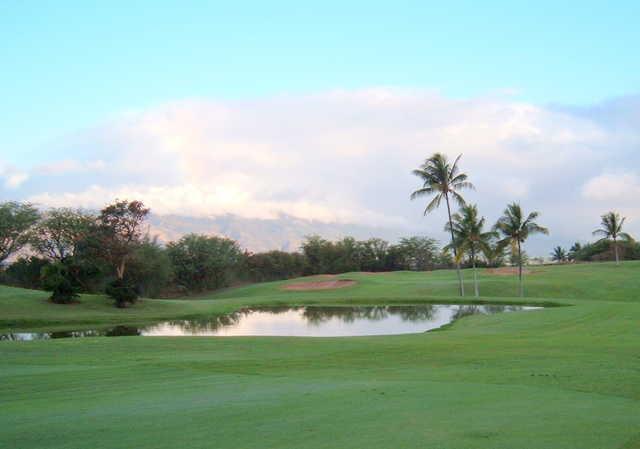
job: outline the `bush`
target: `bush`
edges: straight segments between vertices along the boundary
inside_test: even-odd
[[[76,302],[79,297],[77,288],[74,284],[73,279],[66,266],[61,263],[56,263],[45,266],[42,271],[43,284],[45,289],[52,292],[51,301],[57,304],[67,304]]]
[[[115,300],[116,307],[120,308],[124,308],[136,302],[139,295],[137,288],[131,283],[123,279],[116,279],[107,285],[105,292],[108,296]]]

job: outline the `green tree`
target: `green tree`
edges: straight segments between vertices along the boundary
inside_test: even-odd
[[[141,201],[130,201],[124,200],[115,202],[102,209],[96,220],[87,239],[87,245],[90,249],[86,253],[91,255],[91,259],[102,260],[115,274],[115,279],[108,284],[105,292],[115,300],[116,307],[123,308],[135,302],[139,295],[139,289],[126,277],[128,264],[132,261],[135,252],[143,242],[144,232],[144,222],[150,211]]]
[[[97,218],[99,251],[102,255],[114,268],[117,279],[124,279],[127,263],[134,251],[141,244],[143,237],[143,224],[150,211],[141,201],[125,201],[117,201],[105,207]]]
[[[42,218],[34,227],[30,241],[31,246],[38,252],[45,257],[55,261],[63,262],[69,257],[73,257],[82,241],[86,238],[95,219],[95,217],[80,210],[76,210],[68,208],[55,208],[49,210],[44,213]]]
[[[628,242],[632,242],[633,240],[631,236],[627,233],[622,231],[622,230],[626,217],[621,217],[617,212],[609,212],[601,216],[601,227],[593,231],[593,235],[599,235],[603,237],[597,242],[607,241],[611,241],[614,251],[616,264],[619,265],[620,262],[619,257],[619,241]]]
[[[172,265],[167,250],[158,243],[156,239],[152,239],[145,237],[140,244],[135,249],[128,263],[127,276],[129,282],[135,285],[137,291],[144,297],[148,297],[152,298],[159,297],[168,286],[172,277]]]
[[[39,214],[36,208],[27,203],[11,202],[0,203],[0,265],[12,255],[21,249],[28,243],[30,235],[30,231],[39,218]]]
[[[479,288],[477,276],[476,260],[478,254],[491,249],[491,240],[496,235],[494,231],[484,231],[485,217],[479,217],[478,210],[476,205],[466,205],[461,207],[460,211],[452,215],[452,224],[447,224],[445,230],[453,233],[455,245],[454,249],[456,250],[458,255],[467,254],[471,262],[473,270],[474,286],[474,296],[479,297]]]
[[[577,242],[575,242],[571,247],[567,255],[568,260],[573,261],[577,261],[580,256],[581,250],[582,252],[582,247],[581,243]]]
[[[556,246],[553,250],[551,254],[551,256],[552,260],[561,263],[565,262],[568,260],[568,256],[566,250],[559,246]]]
[[[418,271],[424,271],[433,270],[438,261],[438,256],[439,248],[436,240],[428,237],[418,236],[401,238],[398,244],[394,246],[394,250],[397,254],[399,268],[407,270]]]
[[[51,291],[52,293],[50,300],[55,303],[60,304],[69,304],[77,301],[78,296],[78,290],[75,284],[73,277],[64,263],[57,261],[42,268],[42,277],[45,290]]]
[[[188,234],[176,242],[172,242],[167,245],[168,254],[173,266],[174,275],[177,282],[191,291],[201,291],[228,286],[230,279],[243,260],[243,254],[237,242],[227,238],[193,234]]]
[[[482,252],[487,265],[487,266],[492,267],[499,267],[504,265],[505,253],[505,248],[501,246],[495,237],[490,241],[490,243],[487,247],[482,249]]]
[[[436,153],[425,161],[419,168],[413,171],[413,174],[417,176],[422,180],[423,184],[421,188],[413,192],[410,197],[412,200],[425,196],[434,196],[425,209],[424,214],[429,213],[439,207],[444,198],[447,207],[448,219],[451,232],[451,244],[454,252],[454,256],[459,283],[460,296],[464,296],[464,286],[459,259],[456,252],[457,248],[453,231],[452,218],[450,202],[453,201],[462,206],[466,203],[459,191],[465,189],[474,189],[473,184],[469,182],[466,174],[459,172],[458,163],[462,155],[459,155],[451,165],[446,156],[441,153]]]
[[[365,241],[358,242],[359,254],[358,260],[359,262],[359,266],[358,270],[374,272],[383,271],[385,268],[389,247],[388,241],[378,238],[372,238]]]
[[[535,220],[539,217],[539,212],[532,212],[525,217],[521,207],[518,203],[510,203],[503,212],[503,216],[499,219],[494,228],[501,234],[502,238],[499,243],[503,247],[511,246],[512,253],[517,255],[519,287],[519,292],[520,296],[524,296],[523,274],[523,258],[522,245],[530,235],[537,234],[549,234],[548,229],[537,224]]]

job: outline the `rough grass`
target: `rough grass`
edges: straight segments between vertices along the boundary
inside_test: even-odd
[[[439,332],[398,336],[313,339],[297,338],[150,338],[132,337],[72,339],[28,342],[0,342],[0,447],[17,448],[376,448],[549,448],[640,449],[640,263],[625,263],[621,268],[610,264],[544,267],[527,279],[527,302],[573,305],[530,312],[468,317]],[[114,309],[104,297],[83,297],[80,305],[62,306],[47,303],[44,293],[0,288],[0,322],[3,327],[56,327],[143,321],[173,317],[220,313],[248,304],[449,302],[455,300],[455,273],[444,271],[431,273],[397,273],[379,276],[351,273],[343,277],[359,280],[357,285],[338,290],[298,292],[281,291],[282,282],[236,288],[202,300],[144,301],[129,310]],[[515,279],[481,274],[483,301],[518,303]]]

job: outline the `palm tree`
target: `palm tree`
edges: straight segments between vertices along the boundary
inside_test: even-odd
[[[460,255],[464,254],[468,254],[472,263],[474,283],[474,293],[477,298],[479,295],[479,289],[477,277],[476,262],[476,258],[479,252],[486,252],[491,251],[491,240],[495,236],[496,232],[484,232],[485,217],[478,217],[478,210],[476,205],[466,205],[461,207],[460,212],[453,214],[452,219],[453,223],[445,225],[445,230],[454,232],[456,249]]]
[[[558,246],[553,249],[553,251],[551,255],[552,260],[561,263],[566,261],[568,257],[566,252],[562,247]]]
[[[600,235],[604,236],[597,242],[611,240],[613,244],[615,255],[615,259],[617,266],[619,262],[618,240],[630,242],[634,239],[628,234],[622,231],[622,227],[627,217],[621,217],[617,212],[609,212],[601,216],[601,227],[593,231],[593,235]]]
[[[534,221],[539,217],[539,212],[532,212],[525,219],[521,206],[515,202],[508,205],[503,214],[494,227],[503,237],[498,243],[503,247],[511,245],[512,251],[517,251],[518,272],[520,296],[524,296],[523,280],[522,273],[523,262],[522,253],[522,245],[529,236],[536,233],[545,234],[549,233],[548,229],[539,225]]]
[[[458,163],[462,155],[458,155],[453,164],[449,163],[447,156],[441,153],[435,153],[422,164],[419,169],[413,170],[413,174],[419,177],[423,182],[423,186],[411,194],[411,200],[424,196],[430,196],[435,195],[425,208],[424,215],[439,207],[443,199],[446,203],[451,236],[451,244],[453,249],[459,283],[460,296],[464,296],[464,285],[455,243],[455,239],[453,231],[450,201],[454,201],[461,206],[465,205],[465,201],[458,191],[465,189],[474,189],[473,184],[467,181],[468,175],[459,172]]]
[[[582,249],[582,246],[579,242],[575,242],[571,247],[569,251],[567,256],[569,261],[576,261]]]

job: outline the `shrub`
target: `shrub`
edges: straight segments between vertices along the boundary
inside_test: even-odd
[[[76,302],[79,297],[77,288],[74,284],[73,279],[66,266],[61,263],[56,263],[45,266],[42,271],[43,284],[45,289],[52,292],[51,301],[57,304],[67,304]]]
[[[124,308],[136,302],[140,293],[133,284],[124,279],[116,279],[107,285],[105,292],[108,296],[115,300],[116,307],[120,308]]]

